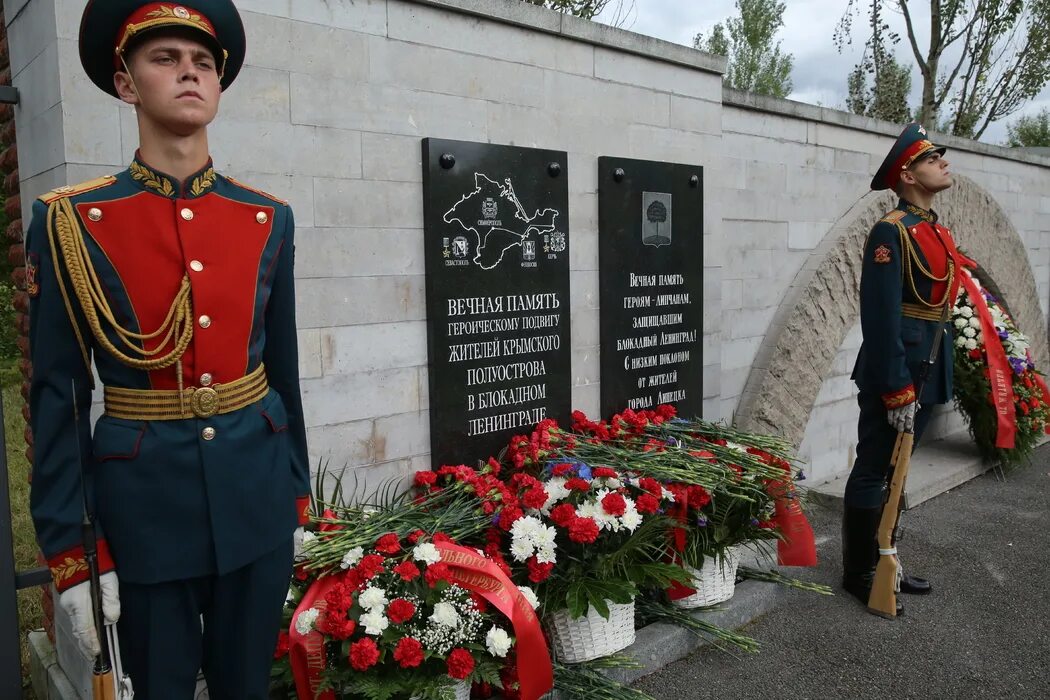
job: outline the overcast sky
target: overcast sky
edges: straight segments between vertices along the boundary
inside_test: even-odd
[[[833,33],[848,0],[785,0],[784,26],[778,36],[783,50],[794,55],[792,99],[839,109],[845,109],[846,77],[860,57],[866,37],[863,32],[867,24],[864,17],[856,17],[854,45],[840,54],[833,43]],[[634,0],[634,10],[622,28],[689,46],[698,32],[709,33],[715,24],[735,14],[735,0]],[[903,37],[897,48],[898,59],[915,65],[903,28],[903,19],[890,13],[887,18]],[[1005,123],[1016,119],[1016,114],[989,126],[981,140],[1001,144],[1006,138]],[[1018,114],[1032,113],[1050,105],[1050,88],[1046,88],[1036,101],[1025,106]],[[928,12],[923,21],[915,17],[920,33],[919,47],[928,45]],[[910,103],[913,108],[921,91],[921,78],[915,68],[912,81],[914,95]],[[599,19],[612,23],[617,0],[613,0]],[[865,0],[857,0],[862,10],[870,4]],[[621,0],[627,6],[632,0]]]

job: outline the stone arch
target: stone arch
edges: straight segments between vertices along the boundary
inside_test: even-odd
[[[810,415],[828,369],[844,339],[859,317],[859,286],[862,248],[869,229],[897,202],[894,194],[870,192],[854,204],[827,234],[796,277],[774,317],[750,371],[734,421],[742,429],[779,435],[798,447],[802,441]],[[938,196],[937,207],[959,244],[997,282],[1020,328],[1030,337],[1034,358],[1040,367],[1047,367],[1047,330],[1026,248],[1021,238],[996,200],[970,179],[956,175],[954,187]]]

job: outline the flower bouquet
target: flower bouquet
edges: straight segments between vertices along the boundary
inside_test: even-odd
[[[951,312],[955,335],[953,392],[956,405],[966,418],[969,430],[983,456],[1005,467],[1017,465],[1027,458],[1043,434],[1050,431],[1050,394],[1031,357],[1028,339],[1018,328],[1000,300],[981,284],[977,275],[965,270],[960,295]]]

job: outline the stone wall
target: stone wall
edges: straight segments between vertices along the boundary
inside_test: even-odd
[[[313,462],[337,469],[349,465],[357,478],[371,484],[429,466],[420,139],[427,136],[567,150],[570,195],[573,405],[592,414],[598,411],[597,156],[608,155],[699,164],[705,167],[704,414],[791,435],[814,459],[828,450],[848,449],[848,420],[834,426],[842,441],[816,448],[804,440],[808,425],[822,441],[852,390],[845,378],[857,343],[849,297],[810,295],[804,308],[838,315],[834,332],[821,335],[818,321],[806,348],[823,353],[808,356],[797,346],[771,374],[768,361],[785,338],[778,332],[815,275],[845,295],[851,277],[822,274],[819,264],[844,234],[846,217],[856,204],[877,202],[866,194],[869,177],[898,131],[895,126],[806,105],[721,90],[722,60],[690,49],[539,9],[527,3],[485,0],[239,0],[250,42],[246,68],[224,98],[220,117],[211,130],[214,159],[221,170],[290,200],[296,212],[301,371]],[[7,0],[13,78],[24,94],[16,114],[23,145],[18,157],[23,207],[41,191],[123,168],[135,149],[134,112],[102,94],[82,77],[76,50],[77,23],[86,0]],[[1050,212],[1050,159],[949,138],[952,162],[1007,212],[1040,303],[1037,324],[1044,323],[1050,282],[1050,235],[1044,222]],[[801,402],[787,388],[802,383],[812,397]]]

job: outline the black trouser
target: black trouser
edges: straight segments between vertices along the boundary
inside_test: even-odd
[[[293,544],[290,538],[286,543],[242,568],[229,573],[153,584],[120,583],[121,615],[118,625],[123,663],[133,683],[136,700],[191,700],[199,670],[203,669],[211,698],[215,700],[267,699],[271,666],[292,568]]]
[[[884,489],[890,470],[890,463],[898,432],[887,421],[887,412],[879,395],[862,391],[858,395],[860,414],[858,422],[858,441],[855,461],[847,481],[844,498],[846,506],[861,508],[881,508],[885,497]],[[915,418],[913,450],[918,444],[930,420],[933,404],[921,406]]]

